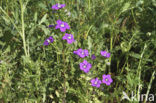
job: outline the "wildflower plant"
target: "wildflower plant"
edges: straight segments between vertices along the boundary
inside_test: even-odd
[[[156,59],[155,55],[156,45],[155,39],[156,25],[155,14],[154,10],[155,4],[154,0],[144,1],[146,0],[118,0],[118,2],[114,2],[114,0],[66,0],[62,1],[58,0],[14,0],[10,1],[6,0],[1,0],[0,3],[0,103],[49,103],[53,102],[58,103],[115,103],[114,102],[122,103],[130,102],[126,100],[121,101],[121,95],[123,92],[128,93],[133,90],[138,99],[141,93],[148,95],[156,92],[154,81]],[[146,103],[146,98],[142,101],[135,101],[138,102],[142,102]],[[153,102],[151,97],[147,102]]]

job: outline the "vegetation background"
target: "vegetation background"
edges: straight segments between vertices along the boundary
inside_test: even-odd
[[[124,91],[130,95],[132,91],[139,96],[139,94],[152,94],[156,93],[156,80],[154,79],[156,67],[156,0],[0,0],[0,103],[123,103],[130,103],[130,101],[125,100],[121,101],[122,93]],[[73,34],[76,41],[74,44],[69,45],[61,39],[64,34],[53,28],[47,28],[48,25],[55,24],[58,19],[68,22],[71,28],[68,32]],[[90,73],[86,74],[79,69],[79,64],[82,60],[73,54],[73,51],[79,48],[87,49],[90,51],[90,55],[87,59],[93,66]],[[95,77],[101,78],[102,74],[111,74],[113,82],[110,86],[103,85],[99,88],[92,87],[89,80]],[[107,50],[112,53],[110,59],[111,65],[106,65],[104,58],[100,57],[100,50]],[[51,8],[51,6],[57,3],[66,4],[66,7],[54,12]],[[48,46],[43,46],[44,40],[50,36],[54,36],[55,42]],[[91,58],[91,54],[94,54],[98,57],[93,61]]]

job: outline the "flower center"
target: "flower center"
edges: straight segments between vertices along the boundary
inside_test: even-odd
[[[58,5],[59,9],[61,6],[59,3]]]
[[[47,42],[50,43],[50,40],[48,39],[47,38]]]
[[[64,24],[61,24],[61,27],[64,27]]]
[[[104,56],[108,55],[106,54],[105,52]]]
[[[68,39],[71,39],[71,36],[69,36]]]
[[[86,68],[86,65],[84,65],[83,68]]]
[[[97,80],[93,83],[96,84],[97,84],[98,80]]]
[[[105,81],[109,81],[108,80],[106,77]]]
[[[84,55],[84,52],[81,52],[82,55]]]

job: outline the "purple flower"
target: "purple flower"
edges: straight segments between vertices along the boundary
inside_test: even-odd
[[[52,8],[53,10],[57,10],[62,8],[66,6],[65,4],[58,4],[60,3],[53,5]]]
[[[53,42],[54,40],[52,36],[51,36],[45,40],[43,45],[47,45],[46,46]]]
[[[80,63],[80,70],[85,71],[83,72],[88,73],[92,66],[92,65],[85,60],[84,61]]]
[[[70,29],[69,25],[67,23],[60,20],[57,20],[57,24],[55,28],[56,29],[60,29],[62,31],[60,32],[65,32],[67,30],[65,29]]]
[[[77,54],[77,51],[73,51],[74,54]]]
[[[96,59],[96,56],[93,54],[91,57],[92,60]]]
[[[54,25],[51,25],[47,26],[47,28],[51,28],[56,26]]]
[[[105,75],[105,74],[101,77],[103,78],[102,81],[104,83],[107,85],[110,85],[113,81],[111,77],[111,75],[107,74],[109,75]]]
[[[84,50],[80,48],[80,49],[77,50],[72,53],[79,55],[82,59],[83,58],[87,56],[89,56],[89,54],[88,50],[84,49]]]
[[[102,83],[101,80],[97,79],[99,78],[95,78],[91,80],[91,84],[94,88],[95,87],[99,88],[101,83]]]
[[[65,34],[62,39],[65,40],[67,40],[68,44],[71,44],[75,41],[73,35],[71,34],[65,33]]]
[[[105,57],[105,58],[109,58],[110,57],[110,53],[109,53],[106,51],[101,51],[101,55]]]

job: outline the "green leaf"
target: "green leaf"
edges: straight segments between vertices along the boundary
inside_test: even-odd
[[[141,58],[140,54],[134,53],[130,53],[130,56],[135,58],[140,59]]]
[[[120,45],[123,52],[128,52],[130,50],[131,46],[128,42],[125,41],[120,44]]]
[[[39,21],[39,25],[40,25],[44,22],[46,21],[47,15],[46,13],[42,18],[40,22]]]
[[[59,93],[56,89],[55,93],[57,97],[60,97]]]
[[[47,36],[48,35],[50,34],[49,28],[48,30],[44,25],[40,25],[40,27],[44,32]]]
[[[130,3],[129,2],[125,3],[125,4],[122,9],[122,12],[126,12],[124,11],[128,10],[129,6],[130,8]]]
[[[36,17],[38,16],[37,12],[35,12],[34,16],[34,20],[36,24],[38,18]]]
[[[88,36],[88,49],[91,50],[92,46],[92,40],[90,36]]]

